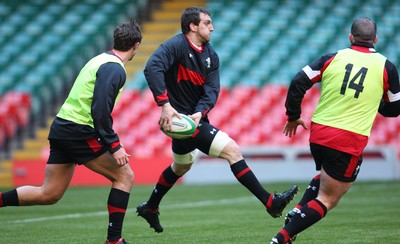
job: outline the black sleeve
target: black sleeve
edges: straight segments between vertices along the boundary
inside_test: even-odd
[[[400,102],[399,100],[394,102],[387,103],[383,100],[382,99],[378,112],[385,117],[398,117],[400,114]]]
[[[399,77],[398,72],[395,66],[388,60],[387,60],[385,64],[385,67],[388,78],[387,83],[389,87],[388,86],[388,91],[385,93],[380,105],[378,112],[382,115],[386,117],[396,117],[400,115],[400,90]]]
[[[314,84],[321,81],[322,71],[328,63],[337,53],[330,53],[320,57],[314,61],[310,64],[306,66],[294,76],[289,87],[288,92],[285,103],[286,110],[286,114],[288,117],[288,121],[295,121],[301,117],[301,104],[306,93]]]
[[[113,124],[113,120],[111,114],[119,91],[125,83],[126,79],[126,74],[122,66],[117,63],[110,62],[102,65],[97,72],[97,77],[94,89],[92,105],[91,111],[94,124],[95,130],[101,138],[104,143],[110,146],[110,152],[113,153],[118,150],[121,146],[119,142],[119,138],[112,128]]]
[[[170,101],[169,100],[167,94],[166,86],[165,81],[165,74],[167,70],[171,67],[178,58],[179,54],[179,42],[176,37],[168,40],[162,44],[157,48],[148,60],[145,66],[144,73],[146,79],[149,87],[158,106],[160,106]]]
[[[304,72],[305,71],[299,71],[292,80],[288,90],[288,92],[285,104],[286,110],[286,114],[288,117],[288,121],[294,121],[300,118],[301,112],[301,104],[305,94],[306,94],[306,91],[312,87],[314,83],[311,82],[311,81]]]

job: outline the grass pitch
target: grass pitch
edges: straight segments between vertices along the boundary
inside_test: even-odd
[[[160,220],[165,232],[159,234],[154,232],[144,219],[136,216],[135,209],[138,204],[147,200],[153,186],[135,186],[132,192],[129,206],[125,220],[123,232],[124,238],[131,243],[140,244],[210,243],[221,244],[244,243],[269,243],[270,239],[279,231],[284,221],[283,217],[275,219],[269,216],[259,201],[238,183],[222,185],[176,185],[165,197],[160,208]],[[108,217],[106,208],[109,187],[69,188],[61,201],[51,206],[9,207],[0,209],[0,243],[18,244],[23,243],[80,243],[84,244],[103,243],[105,239]],[[337,207],[328,213],[324,219],[299,235],[295,243],[399,243],[400,229],[400,181],[389,182],[356,182]],[[292,183],[267,183],[263,185],[271,192],[276,191],[281,192],[290,187]],[[296,204],[309,182],[299,183],[300,191],[292,203],[285,209],[284,213]]]

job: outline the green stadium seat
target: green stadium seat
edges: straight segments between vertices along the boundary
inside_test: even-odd
[[[211,42],[220,55],[221,65],[221,83],[233,85],[237,83],[227,82],[237,75],[233,70],[239,67],[245,67],[249,69],[246,74],[254,78],[249,80],[262,80],[270,82],[288,80],[297,70],[323,53],[347,47],[349,45],[347,37],[349,26],[353,19],[361,13],[375,18],[381,28],[379,33],[392,38],[387,38],[392,43],[395,36],[399,32],[400,12],[399,1],[362,1],[358,0],[352,1],[344,1],[337,5],[334,1],[304,0],[300,1],[287,1],[281,5],[276,1],[211,1],[208,6],[213,14],[214,25],[216,29]],[[236,58],[244,60],[249,59],[239,52],[243,48],[247,50],[257,50],[259,55],[252,63],[249,68],[240,61],[235,61]],[[392,47],[390,51],[393,60],[398,60],[397,56],[398,51],[394,52]],[[382,47],[387,48],[392,45],[382,40]],[[223,69],[230,70],[224,73]],[[229,75],[225,80],[224,75]],[[382,26],[379,22],[385,22]],[[230,75],[232,71],[236,75]],[[246,78],[241,81],[246,82]]]
[[[13,86],[14,81],[12,77],[9,75],[4,74],[0,74],[0,94],[4,94],[10,90]]]
[[[144,76],[143,72],[137,72],[134,76],[133,80],[129,81],[129,79],[127,82],[126,89],[136,90],[141,91],[147,88],[148,88],[147,82]]]

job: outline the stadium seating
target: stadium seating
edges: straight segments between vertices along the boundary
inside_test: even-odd
[[[379,40],[376,48],[396,64],[400,63],[400,50],[394,45],[400,41],[400,2],[387,0],[348,1],[288,0],[283,1],[239,0],[212,0],[205,6],[211,10],[215,30],[212,34],[211,43],[219,55],[221,63],[221,79],[222,91],[217,105],[209,115],[214,124],[227,132],[243,146],[262,145],[307,145],[308,132],[301,130],[295,138],[289,139],[281,134],[285,122],[284,101],[288,84],[295,73],[305,65],[323,53],[334,51],[348,46],[349,25],[356,16],[363,15],[371,16],[377,21]],[[47,124],[47,117],[62,100],[80,67],[94,54],[103,50],[109,43],[109,32],[116,23],[130,14],[143,10],[147,0],[115,0],[111,1],[71,0],[50,2],[42,0],[14,1],[9,4],[0,3],[0,17],[6,20],[0,24],[0,52],[0,95],[12,90],[31,94],[31,110],[33,115],[43,119],[42,124]],[[155,104],[149,91],[142,71],[145,62],[153,50],[164,40],[180,30],[179,20],[184,0],[168,0],[153,13],[152,22],[142,24],[144,36],[140,51],[128,68],[128,84],[114,112],[116,130],[121,136],[122,141],[132,154],[143,156],[163,154],[170,154],[169,145],[170,139],[160,132],[157,123],[160,110]],[[398,119],[386,119],[378,115],[375,128],[372,132],[371,143],[376,144],[395,143],[399,138],[396,132],[400,127]],[[303,109],[304,117],[309,121],[320,91],[316,88],[308,92]],[[199,0],[189,2],[195,5],[202,5]],[[144,119],[155,123],[143,123]]]
[[[150,12],[150,19],[152,20],[141,24],[143,37],[139,52],[135,56],[133,62],[129,62],[126,66],[128,77],[127,84],[127,88],[142,90],[146,88],[147,84],[143,75],[143,71],[146,61],[154,50],[165,40],[177,33],[180,29],[180,18],[183,10],[189,6],[204,6],[206,1],[204,0],[193,0],[189,1],[185,0],[171,0],[167,1],[151,1],[148,10]],[[151,12],[152,8],[155,10]],[[154,7],[151,5],[157,5]]]
[[[316,0],[304,1],[268,1],[250,0],[246,1],[234,0],[219,0],[217,1],[209,1],[207,6],[211,11],[215,30],[212,34],[211,42],[219,54],[221,63],[221,85],[231,87],[237,84],[260,86],[266,83],[273,83],[288,84],[292,76],[303,66],[325,52],[331,52],[349,46],[348,37],[350,25],[354,18],[361,15],[367,15],[375,18],[378,26],[379,41],[376,48],[394,63],[400,62],[399,53],[395,45],[389,45],[400,39],[398,10],[400,9],[400,3],[388,0],[380,1],[340,1],[340,5],[334,1],[320,1]],[[146,88],[143,74],[135,72],[132,76],[132,88],[141,89]]]
[[[111,48],[110,34],[117,23],[128,18],[136,17],[138,13],[146,4],[148,0],[121,0],[109,1],[101,0],[97,1],[85,0],[81,1],[75,0],[49,2],[41,0],[29,0],[27,1],[8,1],[0,3],[0,16],[3,21],[0,24],[0,50],[2,54],[0,58],[0,96],[8,97],[16,93],[30,94],[29,126],[33,126],[32,130],[37,126],[43,127],[47,125],[48,116],[53,115],[58,107],[65,97],[78,71],[87,60],[96,54]],[[2,103],[3,111],[6,105]]]
[[[49,2],[37,0],[30,0],[22,3],[17,1],[12,4],[0,4],[0,14],[6,19],[0,25],[2,34],[0,50],[3,54],[0,59],[0,95],[11,90],[28,92],[32,94],[33,113],[39,118],[44,117],[54,110],[59,103],[59,98],[64,97],[66,88],[70,86],[76,73],[91,56],[101,52],[106,48],[110,48],[110,33],[118,22],[129,17],[135,17],[137,13],[145,4],[147,0],[95,1],[86,0],[82,1],[75,0],[58,2]]]
[[[307,145],[308,132],[300,130],[295,138],[289,139],[282,135],[282,129],[285,121],[284,106],[285,95],[288,84],[297,71],[323,53],[330,52],[349,46],[348,37],[351,22],[358,16],[367,15],[375,19],[378,25],[379,41],[376,48],[396,64],[400,62],[400,50],[393,44],[400,40],[399,21],[400,2],[385,0],[377,2],[373,0],[363,1],[331,1],[305,0],[299,1],[219,0],[208,2],[207,6],[211,11],[215,30],[212,34],[211,42],[219,54],[221,65],[221,77],[222,93],[216,106],[210,113],[210,117],[214,124],[227,132],[243,146],[274,144],[283,145]],[[400,124],[396,119],[387,119],[377,115],[376,128],[372,131],[371,144],[395,143],[398,136],[394,131]],[[140,134],[145,131],[148,151],[156,151],[157,144],[152,143],[153,137],[163,141],[162,134],[157,129],[142,128],[141,131],[131,128],[128,138],[134,138],[133,146],[140,145]],[[311,115],[319,98],[319,88],[315,87],[307,93],[303,109],[303,115],[309,124]],[[128,88],[142,93],[148,93],[147,86],[143,74],[140,70],[132,75]],[[156,127],[157,117],[153,109],[151,115],[155,117],[154,122]],[[129,115],[122,110],[121,118]],[[140,120],[133,124],[138,126]],[[143,103],[140,107],[147,107]],[[136,105],[130,104],[136,109]],[[390,125],[390,129],[384,125]]]
[[[230,89],[223,89],[217,105],[209,114],[211,122],[220,129],[226,132],[242,146],[305,145],[308,145],[308,131],[299,128],[296,136],[292,138],[285,137],[282,132],[286,119],[284,104],[286,98],[287,86],[280,84],[267,84],[259,88],[243,85],[237,85]],[[128,151],[137,157],[149,157],[149,155],[170,155],[170,144],[171,140],[160,131],[158,125],[158,120],[161,110],[155,104],[148,88],[139,94],[136,90],[125,90],[115,109],[115,130],[120,134],[121,140]],[[397,133],[400,129],[400,121],[396,119],[383,117],[378,115],[375,128],[371,131],[371,145],[396,144],[400,137]],[[313,87],[307,94],[303,104],[302,117],[309,126],[311,117],[320,94],[319,87]]]
[[[26,93],[14,92],[9,92],[0,97],[0,159],[10,159],[10,150],[14,147],[21,147],[23,140],[28,128],[29,122],[31,105],[30,98],[30,94]]]
[[[212,42],[215,48],[220,54],[222,78],[222,84],[229,86],[237,84],[261,85],[269,82],[287,84],[297,70],[323,53],[347,47],[349,44],[347,36],[349,32],[350,25],[354,18],[360,15],[369,15],[377,21],[378,27],[379,41],[376,48],[396,64],[399,60],[399,53],[392,41],[390,46],[388,41],[399,39],[398,11],[400,7],[400,3],[393,1],[340,1],[340,5],[335,1],[319,1],[315,0],[307,1],[244,1],[234,0],[232,1],[210,1],[208,5],[212,12],[215,31],[212,35]]]

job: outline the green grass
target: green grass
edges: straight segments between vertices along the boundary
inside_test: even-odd
[[[230,243],[269,243],[270,239],[278,232],[283,223],[283,218],[274,219],[269,216],[261,204],[241,184],[231,184],[227,185],[176,185],[163,200],[160,210],[160,219],[165,231],[160,234],[155,233],[144,220],[136,216],[135,205],[147,200],[153,186],[134,186],[124,225],[123,236],[131,243],[139,244],[174,243]],[[30,243],[103,243],[106,236],[107,220],[106,203],[109,187],[86,187],[84,188],[70,188],[61,201],[52,206],[10,207],[0,209],[0,243]],[[356,182],[337,207],[327,214],[325,219],[300,234],[295,243],[399,243],[400,229],[400,182]],[[269,191],[282,191],[290,187],[292,183],[264,184]],[[299,184],[301,191],[292,203],[286,208],[285,212],[299,200],[308,183],[304,182]]]

